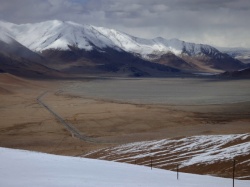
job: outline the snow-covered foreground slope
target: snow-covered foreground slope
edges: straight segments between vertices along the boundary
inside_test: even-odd
[[[112,162],[79,158],[52,155],[25,151],[2,148],[0,148],[0,157],[1,161],[0,172],[0,186],[7,187],[89,187],[136,187],[140,186],[147,187],[201,187],[201,183],[203,187],[210,187],[214,186],[219,187],[227,187],[232,186],[232,180],[230,179],[219,178],[208,176],[203,176],[180,173],[180,180],[176,180],[176,173],[169,171],[157,169],[152,170],[148,167],[131,165]],[[235,180],[235,186],[240,187],[249,187],[250,181],[241,181]]]

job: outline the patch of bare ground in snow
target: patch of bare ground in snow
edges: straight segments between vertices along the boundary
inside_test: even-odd
[[[196,173],[199,174],[206,174],[230,178],[232,175],[233,159],[236,159],[236,171],[235,176],[236,178],[250,180],[250,134],[239,134],[237,135],[218,135],[196,136],[174,139],[165,139],[157,141],[149,141],[127,144],[110,148],[103,149],[89,153],[83,156],[90,158],[95,158],[120,162],[124,162],[141,165],[151,166],[151,158],[152,160],[153,167],[172,170],[176,170],[178,164],[180,172]]]

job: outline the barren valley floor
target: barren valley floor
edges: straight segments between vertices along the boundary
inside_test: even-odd
[[[250,80],[227,81],[223,82],[194,79],[193,84],[191,78],[185,83],[186,79],[166,80],[170,84],[174,85],[177,98],[185,99],[180,92],[185,92],[182,86],[188,84],[190,91],[197,89],[197,82],[201,81],[203,86],[202,90],[213,90],[212,93],[194,93],[200,94],[198,104],[195,101],[193,96],[188,94],[186,99],[189,103],[181,104],[181,100],[174,104],[172,99],[170,104],[167,99],[160,103],[154,100],[150,101],[148,93],[157,88],[157,79],[148,80],[153,82],[153,88],[149,87],[142,91],[147,97],[144,103],[145,96],[141,101],[137,94],[136,101],[131,100],[135,87],[140,88],[145,84],[144,80],[135,79],[123,80],[122,85],[126,85],[133,84],[133,88],[123,88],[129,92],[120,91],[111,89],[119,84],[119,80],[108,80],[99,87],[101,80],[48,80],[38,81],[21,79],[3,72],[0,76],[0,117],[1,121],[0,130],[0,147],[14,148],[38,151],[56,154],[77,156],[99,149],[132,142],[199,135],[233,134],[250,133],[250,86]],[[58,120],[42,106],[37,101],[37,97],[48,90],[42,101],[49,105],[53,110],[85,135],[96,141],[96,143],[86,142],[80,140],[72,136]],[[182,82],[179,88],[175,81]],[[118,98],[110,98],[114,93]],[[219,86],[226,85],[224,89]],[[213,82],[215,87],[211,89]],[[164,88],[159,85],[160,90]],[[164,81],[160,78],[159,82]],[[170,87],[165,89],[169,91]],[[202,99],[205,101],[201,104]]]

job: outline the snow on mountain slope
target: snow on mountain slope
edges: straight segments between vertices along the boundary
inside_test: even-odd
[[[32,60],[34,62],[40,62],[43,60],[41,56],[27,48],[20,43],[14,39],[8,31],[8,30],[4,28],[0,28],[0,55],[3,55],[8,58],[12,58],[19,59],[23,58],[28,60]],[[12,24],[7,24],[7,26],[12,26]],[[1,60],[3,61],[3,59]],[[1,63],[3,64],[3,62]]]
[[[89,25],[82,25],[71,22],[64,22],[56,20],[32,24],[24,24],[18,25],[4,22],[0,22],[0,27],[7,29],[11,36],[30,49],[34,51],[42,51],[48,49],[56,49],[67,50],[69,49],[68,45],[77,47],[88,51],[93,49],[95,47],[102,49],[109,47],[114,48],[117,50],[123,50],[127,52],[140,54],[144,58],[149,58],[148,54],[156,54],[160,55],[169,52],[179,55],[183,52],[190,55],[199,55],[205,51],[210,52],[220,52],[211,46],[199,44],[189,43],[175,39],[167,40],[159,37],[154,39],[145,39],[134,37],[118,31],[101,27],[97,27]]]
[[[17,150],[2,148],[0,148],[1,169],[0,174],[1,178],[0,182],[0,186],[11,187],[30,187],[34,186],[39,187],[69,187],[73,186],[96,187],[139,187],[137,186],[150,187],[200,187],[201,183],[203,187],[209,187],[213,186],[220,187],[227,187],[232,185],[232,181],[233,180],[209,176],[204,176],[180,173],[180,180],[176,180],[176,173],[169,171],[157,169],[152,170],[148,167],[140,166],[97,160],[72,157],[59,156],[40,153]],[[249,181],[242,181],[236,180],[234,184],[238,187],[249,187]]]
[[[14,40],[6,34],[0,30],[0,41],[7,43],[10,43]]]
[[[91,49],[91,48],[84,38],[84,35],[78,27],[82,27],[80,25],[64,23],[60,21],[55,20],[53,21],[49,21],[40,23],[15,25],[16,24],[3,24],[0,21],[0,26],[5,25],[6,31],[7,29],[11,36],[30,49],[34,51],[40,51],[48,49],[69,49],[68,46],[69,45],[75,46],[76,45],[87,50]]]
[[[6,43],[6,44],[10,44],[14,41],[15,41],[8,33],[6,29],[1,27],[0,28],[0,41]]]
[[[121,54],[133,57],[134,59],[146,61],[149,63],[160,64],[158,70],[165,66],[186,71],[218,72],[225,71],[233,71],[245,68],[245,64],[221,52],[215,48],[208,45],[190,43],[175,39],[166,39],[159,37],[152,39],[146,39],[135,37],[119,31],[90,25],[83,25],[68,21],[64,22],[64,21],[53,20],[39,23],[29,24],[21,24],[19,25],[6,22],[0,21],[0,30],[4,30],[7,34],[21,44],[34,52],[38,52],[42,53],[43,57],[58,61],[76,61],[82,58],[87,59],[95,63],[100,63],[96,61],[104,61],[110,58],[115,61],[108,69],[115,64],[116,67],[118,61],[120,61]],[[128,61],[124,62],[121,63],[127,64]],[[120,68],[116,68],[117,72]]]
[[[248,63],[250,63],[250,49],[244,48],[221,48],[223,47],[219,48],[222,52],[226,53],[232,57],[240,60],[243,62]]]
[[[250,178],[250,169],[246,169],[250,167],[250,134],[240,134],[238,135],[218,135],[198,136],[176,139],[168,139],[133,143],[110,148],[103,149],[90,153],[84,156],[91,158],[96,158],[121,162],[135,163],[135,159],[138,164],[150,166],[150,157],[153,157],[154,163],[154,167],[170,169],[175,169],[177,164],[187,172],[197,172],[203,168],[205,173],[216,174],[226,176],[227,171],[231,177],[230,167],[231,169],[231,162],[234,158],[238,158],[238,177]]]

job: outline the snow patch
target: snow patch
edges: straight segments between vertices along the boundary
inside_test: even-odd
[[[154,141],[147,141],[128,144],[123,145],[112,148],[96,151],[96,152],[100,152],[104,151],[110,154],[105,154],[99,158],[109,160],[122,161],[135,160],[141,158],[145,158],[150,156],[154,156],[154,163],[157,167],[161,167],[178,163],[182,167],[190,166],[198,164],[210,164],[215,163],[218,161],[226,161],[231,160],[238,156],[250,155],[250,142],[246,140],[250,138],[250,134],[237,134],[235,135],[218,135],[196,136],[178,139],[176,140],[167,139]],[[169,159],[163,160],[159,157],[165,157]],[[95,152],[94,152],[85,156],[90,156],[91,154],[95,154]],[[161,161],[157,162],[158,156]],[[169,157],[173,158],[170,161]]]
[[[95,49],[93,48],[104,49],[108,47],[120,51],[122,50],[131,53],[139,54],[143,58],[148,59],[155,58],[149,56],[156,55],[158,59],[162,55],[166,53],[171,52],[177,55],[183,54],[194,55],[200,55],[205,51],[210,53],[212,52],[217,53],[218,51],[213,47],[206,45],[190,43],[175,39],[168,40],[160,37],[152,39],[145,39],[131,36],[125,33],[113,29],[109,29],[101,27],[97,27],[89,25],[82,25],[72,22],[64,22],[56,20],[55,20],[32,24],[24,24],[18,25],[5,22],[0,22],[0,27],[8,30],[9,35],[28,48],[34,51],[41,51],[51,49],[69,50],[69,46],[73,46],[88,51]]]
[[[0,148],[1,169],[0,174],[1,178],[0,182],[0,186],[17,187],[29,187],[33,186],[40,187],[66,187],[73,186],[96,187],[123,187],[127,186],[132,187],[136,187],[140,186],[147,187],[200,187],[201,182],[203,187],[209,187],[213,186],[220,187],[226,187],[231,186],[233,180],[209,176],[205,176],[180,173],[180,180],[176,180],[176,173],[169,171],[157,169],[152,170],[148,167],[97,160],[81,158],[61,156],[25,151],[4,148]],[[238,187],[249,187],[249,181],[242,181],[236,180],[234,184]]]

